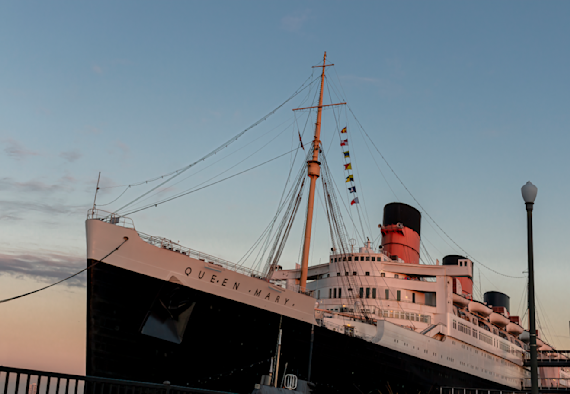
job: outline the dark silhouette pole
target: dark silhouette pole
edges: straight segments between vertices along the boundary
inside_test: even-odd
[[[537,194],[537,187],[528,181],[521,189],[523,198],[526,204],[527,216],[527,232],[528,254],[528,272],[529,276],[528,291],[529,323],[531,366],[531,394],[539,394],[538,385],[538,367],[537,352],[536,333],[535,310],[534,266],[533,255],[533,242],[532,219],[532,214],[534,202]]]

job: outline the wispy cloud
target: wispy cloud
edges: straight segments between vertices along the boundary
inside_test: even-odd
[[[293,15],[284,16],[281,20],[281,28],[287,31],[295,33],[300,33],[303,27],[308,20],[311,11],[308,9],[300,13]]]
[[[9,177],[5,177],[0,179],[0,191],[12,191],[28,193],[47,192],[52,192],[56,191],[60,189],[60,185],[49,185],[41,181],[33,180],[34,181],[19,182]]]
[[[125,158],[129,155],[130,151],[130,149],[128,145],[120,141],[116,141],[115,146],[117,148],[121,151],[123,159],[124,158]]]
[[[59,155],[59,156],[70,162],[74,162],[80,158],[82,157],[82,155],[77,148],[73,150],[62,152]]]
[[[91,126],[87,126],[86,128],[85,126],[84,132],[90,134],[98,134],[102,133],[102,130],[99,128]]]
[[[46,214],[53,219],[54,215],[73,215],[85,212],[87,204],[83,205],[70,205],[59,203],[48,203],[31,201],[11,200],[0,200],[0,220],[19,220],[23,219],[25,215],[34,212]]]
[[[0,209],[6,214],[13,215],[17,213],[33,211],[52,214],[55,213],[67,213],[73,210],[77,209],[77,207],[72,207],[61,204],[51,204],[35,202],[13,201],[6,201],[0,201]]]
[[[46,282],[55,282],[71,275],[81,270],[86,266],[86,262],[84,258],[80,256],[68,255],[53,253],[43,253],[41,254],[0,254],[0,272],[4,272],[13,275],[21,277],[31,277]],[[85,286],[85,275],[80,275],[62,283],[71,286]]]
[[[25,148],[20,142],[11,138],[4,141],[4,151],[7,155],[16,159],[17,160],[22,160],[30,156],[37,156],[41,153]]]

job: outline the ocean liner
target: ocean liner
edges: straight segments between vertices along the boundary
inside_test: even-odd
[[[420,264],[421,214],[416,208],[400,203],[386,204],[380,229],[382,241],[376,248],[368,241],[360,246],[346,240],[333,199],[328,194],[332,245],[326,264],[308,265],[316,181],[324,176],[320,136],[326,61],[326,53],[322,66],[315,132],[301,177],[293,190],[289,214],[297,211],[306,173],[310,182],[302,259],[295,269],[282,269],[278,259],[282,245],[277,242],[272,257],[265,269],[258,271],[185,247],[170,240],[141,232],[130,218],[116,212],[105,212],[95,207],[89,211],[86,223],[88,277],[86,370],[88,375],[157,382],[169,381],[173,384],[243,393],[250,393],[262,376],[272,371],[273,384],[278,385],[286,373],[314,383],[313,391],[318,393],[429,392],[440,386],[470,387],[519,390],[529,374],[523,362],[529,346],[523,341],[525,332],[515,316],[510,316],[509,297],[499,292],[488,292],[480,302],[473,298],[473,262],[464,256],[450,255],[435,264]],[[289,227],[285,226],[280,239],[284,240]],[[542,351],[549,348],[547,344],[540,343]],[[327,200],[326,182],[322,180]]]

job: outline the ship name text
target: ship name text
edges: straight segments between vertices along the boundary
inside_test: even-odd
[[[223,287],[230,287],[234,290],[238,290],[241,283],[235,282],[231,283],[228,278],[222,278],[219,273],[215,274],[210,274],[205,270],[199,270],[197,274],[195,272],[191,267],[186,267],[185,272],[186,277],[194,277],[200,280],[207,280],[211,283],[220,285]],[[256,289],[247,291],[253,295],[253,296],[261,298],[262,297],[266,300],[273,301],[280,304],[287,305],[291,300],[288,298],[282,297],[277,294],[272,294],[272,292],[267,292],[265,296],[265,290],[260,289]],[[242,287],[242,291],[246,292],[245,291]],[[207,272],[209,275],[205,276]]]

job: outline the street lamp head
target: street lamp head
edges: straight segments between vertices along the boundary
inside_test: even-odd
[[[530,204],[528,203],[533,204],[535,200],[537,194],[538,188],[529,181],[521,188],[522,196],[525,203]]]

